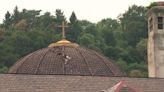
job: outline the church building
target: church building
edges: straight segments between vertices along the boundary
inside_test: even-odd
[[[76,43],[71,43],[73,42],[67,40],[65,36],[65,27],[66,27],[64,23],[62,23],[62,38],[60,41],[52,43],[45,48],[40,49],[25,56],[19,59],[9,70],[7,74],[0,74],[0,92],[164,92],[164,2],[157,2],[157,6],[152,7],[147,13],[148,17],[149,38],[148,39],[148,66],[149,78],[140,78],[126,77],[117,65],[112,60],[93,50],[86,48],[82,47]]]

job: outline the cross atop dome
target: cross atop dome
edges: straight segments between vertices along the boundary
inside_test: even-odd
[[[68,26],[64,23],[64,21],[61,23],[63,24],[55,27],[59,27],[62,28],[62,40],[58,41],[54,43],[52,43],[47,47],[55,47],[60,46],[58,47],[63,46],[76,47],[80,46],[79,45],[75,43],[69,42],[71,41],[66,40],[65,32],[65,28],[70,27]]]
[[[56,26],[62,28],[62,39],[65,39],[66,38],[65,33],[65,28],[70,27],[66,25],[64,21],[63,20],[62,25]]]

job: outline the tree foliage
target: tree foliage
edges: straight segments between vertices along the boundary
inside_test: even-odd
[[[89,21],[85,20],[78,20],[75,12],[72,12],[68,22],[66,19],[63,11],[59,9],[56,10],[55,14],[51,14],[50,12],[47,12],[42,15],[40,14],[41,10],[28,10],[24,9],[21,11],[18,10],[18,7],[15,7],[13,14],[7,12],[4,20],[0,29],[0,72],[6,72],[8,68],[16,62],[20,58],[35,50],[43,48],[48,46],[51,42],[58,41],[61,37],[61,29],[56,27],[61,24],[64,20],[68,25],[70,27],[66,29],[66,33],[67,39],[80,44],[82,46],[93,49],[97,51],[102,53],[108,57],[114,60],[127,75],[137,77],[135,76],[146,77],[147,75],[147,48],[146,44],[147,40],[147,24],[145,16],[146,12],[147,11],[145,7],[133,5],[124,13],[122,15],[119,19],[113,19],[109,18],[103,19],[97,23],[93,23]]]

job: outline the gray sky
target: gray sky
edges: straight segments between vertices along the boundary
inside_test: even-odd
[[[42,10],[42,14],[43,13],[47,11],[51,12],[51,14],[55,15],[55,11],[56,9],[60,9],[65,12],[64,13],[68,20],[73,10],[76,14],[77,18],[81,20],[84,19],[88,20],[92,22],[97,22],[104,18],[117,18],[118,15],[125,12],[127,9],[128,11],[128,7],[134,4],[139,5],[146,6],[150,4],[152,2],[157,1],[159,0],[0,0],[0,22],[2,22],[4,18],[5,13],[8,11],[12,12],[15,6],[17,5],[19,9],[20,10],[24,9],[22,8],[29,9]]]

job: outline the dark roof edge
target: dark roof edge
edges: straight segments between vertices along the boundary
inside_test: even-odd
[[[4,74],[0,73],[0,76],[8,75],[9,76],[41,76],[39,77],[44,76],[61,76],[68,77],[72,76],[77,77],[98,77],[105,78],[109,78],[108,76],[91,76],[77,75],[39,75],[25,74],[12,74],[2,73]],[[129,77],[117,76],[115,77],[111,76],[110,78],[127,78],[138,79],[164,79],[164,78],[159,78],[151,77],[147,78],[149,77]]]

